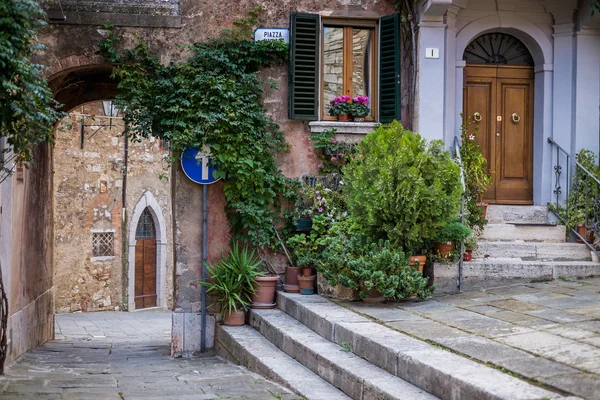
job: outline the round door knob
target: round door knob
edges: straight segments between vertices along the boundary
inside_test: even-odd
[[[498,137],[500,137],[501,134],[499,133],[501,132],[497,132],[496,135]]]

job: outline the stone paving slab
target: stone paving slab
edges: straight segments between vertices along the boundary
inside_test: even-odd
[[[214,355],[188,359],[169,357],[170,347],[171,313],[159,312],[128,313],[124,312],[99,312],[62,315],[56,315],[56,339],[25,354],[7,367],[6,376],[0,378],[0,399],[5,400],[105,400],[166,399],[170,400],[237,399],[264,400],[272,399],[297,400],[302,398],[287,389],[243,368]]]
[[[561,391],[587,399],[600,399],[600,278],[574,281],[562,280],[541,283],[523,284],[435,297],[425,301],[388,302],[380,310],[375,306],[366,307],[360,303],[342,303],[347,307],[378,321],[388,327],[437,344],[474,359],[520,375]],[[391,308],[392,305],[413,317],[389,318],[395,313]]]

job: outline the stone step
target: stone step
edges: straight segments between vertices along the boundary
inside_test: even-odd
[[[217,336],[216,345],[217,353],[223,357],[286,387],[308,400],[349,400],[350,398],[286,354],[281,351],[258,332],[250,326],[232,327],[221,325],[217,326]]]
[[[549,225],[521,224],[499,223],[489,223],[485,228],[482,234],[479,238],[480,241],[518,241],[516,240],[531,242],[555,242],[564,243],[566,236],[566,227],[563,225]]]
[[[450,352],[430,345],[425,342],[385,327],[317,295],[308,296],[279,292],[278,299],[279,308],[327,340],[347,347],[350,351],[382,369],[444,400],[473,400],[488,399],[493,400],[560,399],[563,396],[538,387],[492,368]]]
[[[485,259],[475,259],[470,262],[464,262],[462,269],[462,281],[461,290],[465,291],[490,288],[515,284],[546,281],[551,281],[557,279],[576,279],[600,276],[600,263],[589,261],[525,261],[520,258],[487,258]],[[436,264],[434,266],[434,284],[436,288],[436,293],[455,293],[457,290],[458,264]]]
[[[529,206],[507,205],[489,205],[487,209],[486,219],[491,223],[517,222],[524,223],[548,223],[548,210],[546,206]]]
[[[506,257],[532,261],[536,260],[545,261],[591,261],[591,256],[589,248],[585,244],[573,243],[555,243],[515,241],[511,242],[503,241],[480,241],[477,248],[473,253],[473,257],[478,259],[489,258],[502,258]]]
[[[287,354],[354,399],[397,399],[432,400],[436,397],[391,374],[350,352],[344,343],[340,345],[330,342],[284,312],[279,310],[251,310],[250,324],[269,340]]]

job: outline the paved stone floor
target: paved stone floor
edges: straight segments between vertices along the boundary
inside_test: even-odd
[[[526,284],[436,297],[427,301],[403,302],[373,306],[362,303],[345,303],[348,307],[382,322],[389,327],[431,342],[520,376],[590,400],[600,399],[600,278],[576,281],[559,280],[545,283]]]
[[[56,316],[56,339],[26,354],[8,367],[6,377],[0,377],[0,400],[22,399],[81,399],[89,400],[122,399],[130,400],[137,399],[201,400],[206,399],[250,399],[257,400],[280,399],[290,400],[299,398],[286,389],[244,369],[213,355],[190,359],[174,359],[169,356],[169,345],[172,314],[164,312],[99,312],[95,313],[81,313]]]

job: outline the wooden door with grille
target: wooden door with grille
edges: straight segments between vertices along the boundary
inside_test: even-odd
[[[465,117],[470,120],[469,131],[473,132],[477,129],[476,140],[482,149],[484,157],[488,160],[488,167],[493,179],[484,199],[490,203],[507,204],[532,204],[533,196],[533,95],[534,91],[533,68],[521,66],[516,67],[506,66],[466,66],[465,71],[464,107]]]
[[[149,210],[145,209],[138,223],[136,231],[135,262],[135,308],[139,309],[157,306],[157,257],[156,232],[153,217]]]

